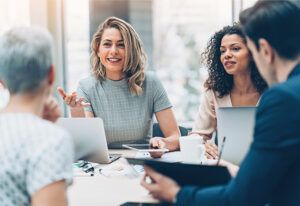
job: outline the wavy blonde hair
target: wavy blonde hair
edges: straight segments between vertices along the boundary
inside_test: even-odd
[[[130,24],[118,18],[114,17],[109,17],[99,26],[96,32],[93,36],[91,47],[91,57],[90,57],[92,69],[92,73],[101,81],[105,79],[106,74],[106,70],[104,66],[101,62],[98,56],[98,50],[104,30],[110,28],[114,28],[119,30],[123,39],[125,47],[125,59],[123,71],[125,73],[131,93],[137,95],[141,95],[143,91],[142,87],[145,77],[145,68],[147,57],[142,47],[142,43],[140,37]]]

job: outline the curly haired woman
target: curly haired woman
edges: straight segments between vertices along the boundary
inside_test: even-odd
[[[209,41],[207,47],[202,55],[202,59],[208,70],[208,78],[204,84],[204,91],[202,99],[191,135],[200,135],[206,142],[206,155],[210,158],[214,158],[218,155],[216,146],[206,141],[212,138],[212,134],[216,129],[216,109],[219,107],[246,106],[256,106],[258,103],[261,95],[267,87],[266,83],[261,77],[253,60],[250,52],[246,45],[246,39],[239,26],[236,24],[232,26],[227,26],[214,34]]]
[[[219,107],[246,106],[254,106],[258,104],[261,95],[267,87],[266,83],[261,77],[253,60],[250,52],[246,45],[246,39],[239,26],[236,24],[232,26],[227,26],[218,31],[212,36],[207,45],[207,47],[202,55],[202,60],[208,69],[208,79],[205,81],[203,94],[198,113],[192,131],[189,135],[199,136],[204,140],[206,148],[206,155],[209,159],[218,157],[218,150],[216,146],[209,141],[212,137],[213,132],[216,131],[216,125],[217,121],[216,116],[216,109]],[[177,145],[179,140],[165,144],[163,143],[164,139],[154,138],[150,140],[153,146],[162,145],[170,149],[175,147],[171,144]]]
[[[150,136],[149,132],[152,127],[152,118],[154,114],[166,139],[178,138],[180,134],[167,94],[161,83],[156,76],[149,72],[145,73],[146,55],[142,47],[142,43],[138,35],[131,25],[121,19],[114,17],[109,17],[100,25],[93,37],[91,45],[92,52],[91,57],[92,71],[93,75],[79,82],[79,86],[76,93],[66,94],[62,88],[57,89],[67,105],[71,107],[71,113],[72,117],[101,117],[103,120],[108,144],[110,148],[121,148],[122,144],[129,143],[145,142],[146,138]],[[175,148],[180,146],[175,144]]]

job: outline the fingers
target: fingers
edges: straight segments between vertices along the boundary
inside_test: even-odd
[[[76,102],[77,95],[76,92],[74,92],[70,95],[67,94],[62,87],[57,87],[57,90],[61,97],[62,97],[66,104],[72,107],[73,106],[75,106]]]
[[[84,101],[86,100],[83,98],[79,98],[79,101],[78,99],[77,104],[82,106],[85,107],[90,106],[90,103]]]
[[[71,95],[66,95],[64,98],[65,103],[70,106],[71,101],[72,97]]]
[[[67,95],[62,87],[57,87],[57,90],[60,95],[64,100]]]
[[[146,174],[155,182],[159,182],[159,180],[164,176],[162,175],[161,174],[156,172],[156,171],[149,167],[145,165],[144,167],[145,171],[145,175]]]
[[[151,157],[154,158],[161,158],[163,156],[164,152],[149,152]]]
[[[84,98],[79,98],[77,101],[77,94],[76,92],[72,92],[72,94],[68,95],[64,90],[62,87],[57,87],[57,90],[59,94],[63,99],[66,104],[71,107],[85,107],[90,106],[90,103],[87,102],[86,103]]]
[[[173,180],[165,176],[158,173],[154,170],[147,166],[144,166],[146,176],[141,180],[141,185],[146,188],[153,197],[167,202],[171,202],[176,196],[176,195],[180,189],[180,188],[177,183]],[[152,179],[151,183],[147,182],[147,178],[151,178]]]
[[[155,148],[159,148],[159,140],[156,138],[152,138],[151,137],[150,142],[151,147]]]
[[[154,191],[156,191],[158,186],[157,186],[155,178],[159,178],[156,176],[161,174],[156,173],[154,170],[149,167],[145,165],[144,167],[145,171],[145,175],[143,177],[141,181],[141,185],[144,187],[151,193]],[[152,180],[151,184],[148,180],[147,182],[147,178],[149,178]]]
[[[162,141],[162,138],[158,137],[153,137],[155,138],[151,138],[149,144],[150,142],[151,147],[154,148],[161,149],[166,147],[166,143],[165,145],[164,141]],[[149,152],[152,158],[160,158],[164,153],[165,152]]]
[[[76,100],[77,96],[76,92],[72,92],[71,96],[70,97],[69,105],[72,107],[75,107],[77,103]]]
[[[56,100],[54,99],[50,101],[49,106],[49,110],[52,111],[59,110],[59,106]]]
[[[161,137],[155,137],[150,139],[150,143],[151,147],[156,148],[163,149],[161,148],[166,148],[166,144],[165,143]]]
[[[155,184],[151,184],[147,183],[146,178],[143,178],[140,183],[144,188],[146,188],[150,193],[152,193],[150,192],[155,190]]]
[[[51,96],[46,100],[45,105],[47,110],[53,110],[57,108],[58,106],[58,104],[56,100],[53,96]]]
[[[45,103],[43,111],[43,118],[50,121],[55,122],[61,115],[61,111],[56,100],[53,96],[50,96]]]
[[[206,154],[207,158],[212,159],[216,159],[218,156],[218,148],[216,147],[217,146],[208,142],[206,142],[205,145],[206,150]]]
[[[208,160],[209,159],[215,159],[214,156],[210,155],[207,151],[205,154]]]

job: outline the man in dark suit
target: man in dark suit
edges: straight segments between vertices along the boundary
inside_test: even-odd
[[[143,179],[141,184],[155,197],[165,201],[174,202],[178,205],[267,205],[300,205],[300,80],[300,10],[298,6],[290,1],[266,1],[259,1],[252,7],[240,13],[240,20],[247,37],[247,43],[261,74],[271,87],[263,95],[256,116],[256,123],[253,143],[236,176],[226,185],[200,189],[195,186],[187,186],[180,188],[176,182],[164,176],[145,166],[146,175],[150,176],[154,183],[148,185]]]

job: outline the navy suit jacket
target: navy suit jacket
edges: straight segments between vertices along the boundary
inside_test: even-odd
[[[249,151],[241,165],[237,176],[226,185],[201,189],[191,186],[183,187],[177,195],[177,205],[191,205],[218,206],[222,205],[247,206],[265,205],[292,206],[300,205],[300,63],[290,74],[286,82],[273,86],[263,94],[261,101],[256,113],[256,124],[254,134],[254,139]]]

